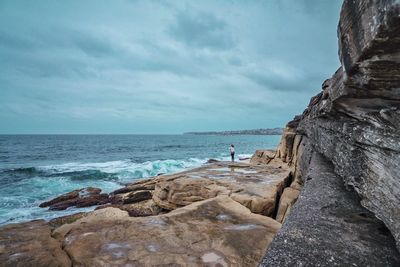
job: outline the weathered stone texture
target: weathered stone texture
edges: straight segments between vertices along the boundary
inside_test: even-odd
[[[11,224],[0,228],[0,266],[5,267],[13,267],[17,266],[26,267],[30,266],[32,267],[43,266],[66,267],[71,266],[71,261],[67,254],[62,250],[61,243],[51,237],[51,227],[43,220],[27,222],[26,223],[16,224]]]
[[[371,211],[386,224],[400,246],[400,114],[400,2],[391,0],[361,1],[346,0],[343,4],[338,30],[339,43],[342,66],[330,79],[324,82],[322,92],[312,98],[309,105],[301,116],[289,123],[279,148],[278,156],[289,163],[296,159],[296,144],[304,141],[297,142],[296,138],[307,138],[309,148],[322,154],[332,162],[336,173],[341,176],[347,187],[355,190],[360,196],[362,205]],[[304,168],[297,166],[297,173],[304,172]],[[295,165],[304,164],[298,161]]]
[[[225,195],[197,202],[175,210],[167,214],[154,217],[129,217],[127,213],[118,209],[112,208],[101,209],[71,224],[64,225],[54,231],[54,236],[63,242],[64,250],[68,252],[75,266],[256,266],[260,260],[265,250],[280,227],[280,223],[268,217],[252,213],[245,207]]]
[[[400,266],[400,255],[396,249],[395,242],[390,233],[382,222],[375,218],[373,214],[361,206],[356,194],[345,189],[341,177],[334,173],[332,164],[325,159],[321,154],[315,153],[312,158],[304,186],[296,203],[289,216],[276,236],[260,266],[396,266]]]

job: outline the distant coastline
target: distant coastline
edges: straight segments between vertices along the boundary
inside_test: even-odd
[[[187,132],[183,134],[188,135],[282,135],[284,129],[282,128],[269,128],[265,129],[257,129],[245,130],[225,131],[218,131],[198,132]]]

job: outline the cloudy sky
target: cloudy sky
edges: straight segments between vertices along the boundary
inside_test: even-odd
[[[320,91],[321,85],[338,67],[336,27],[342,0],[286,0],[240,1],[229,0],[175,1],[98,0],[88,1],[31,1],[1,0],[0,5],[0,133],[181,133],[187,131],[220,130],[282,127],[295,115],[302,112],[312,95]]]

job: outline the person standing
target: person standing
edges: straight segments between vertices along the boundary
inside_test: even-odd
[[[233,163],[234,161],[235,149],[233,144],[231,144],[230,148],[229,148],[231,156],[231,159]]]

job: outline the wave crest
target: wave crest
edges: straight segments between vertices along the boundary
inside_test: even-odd
[[[136,163],[129,160],[123,160],[103,162],[87,163],[73,162],[61,164],[35,167],[19,168],[3,170],[5,172],[26,176],[26,178],[33,177],[47,177],[52,178],[59,177],[68,178],[72,180],[97,180],[114,181],[120,183],[130,182],[136,179],[152,177],[161,174],[168,174],[182,171],[186,169],[198,167],[206,163],[208,158],[201,159],[197,158],[191,158],[184,160],[178,160],[170,159],[164,160],[148,161],[141,163]],[[230,160],[229,155],[222,155],[216,158],[218,160]],[[240,157],[247,157],[251,155],[237,155]]]

